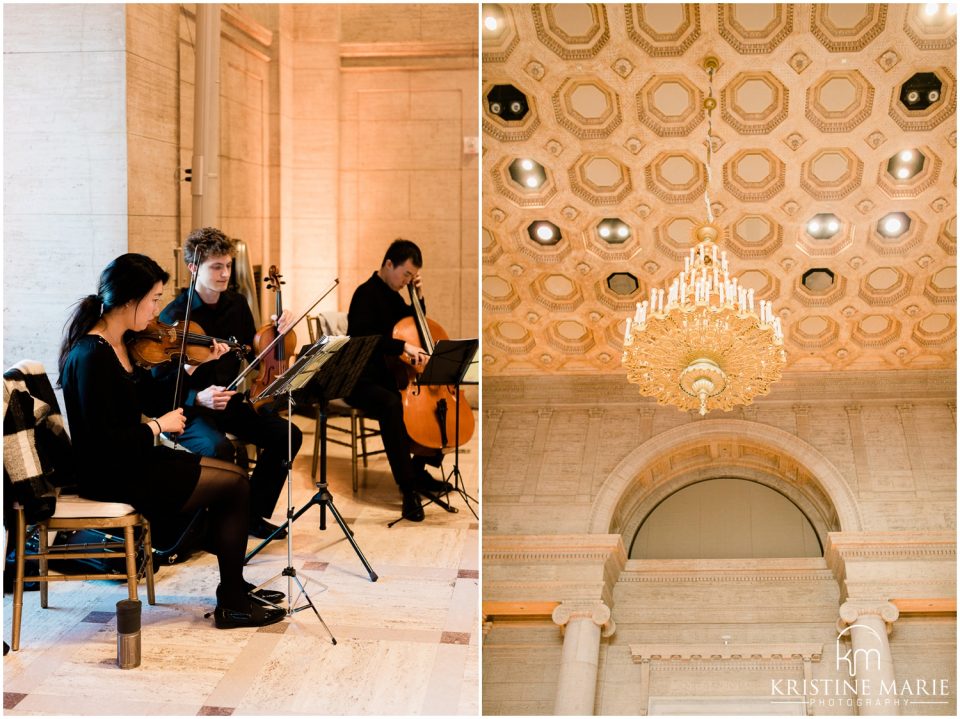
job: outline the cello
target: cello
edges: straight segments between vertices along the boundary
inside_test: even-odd
[[[404,422],[411,441],[411,450],[414,454],[430,456],[440,452],[454,450],[459,405],[459,447],[469,441],[474,431],[474,420],[472,410],[462,391],[452,386],[429,386],[419,384],[418,378],[422,370],[414,367],[409,361],[404,360],[405,376],[398,377],[404,410]],[[436,340],[449,338],[441,325],[428,318],[416,294],[413,284],[407,285],[415,316],[403,318],[394,326],[393,337],[420,347],[429,354],[433,354]]]

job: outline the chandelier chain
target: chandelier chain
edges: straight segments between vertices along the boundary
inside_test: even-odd
[[[709,80],[708,86],[709,90],[707,100],[704,104],[707,117],[706,170],[707,180],[704,195],[708,220],[709,223],[714,223],[714,218],[710,196],[710,188],[712,184],[712,160],[713,138],[712,111],[715,106],[713,81],[714,67],[707,69]]]

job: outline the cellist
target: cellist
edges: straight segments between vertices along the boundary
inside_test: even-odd
[[[423,521],[424,515],[418,492],[442,493],[452,489],[450,483],[433,478],[426,469],[427,457],[411,456],[410,441],[404,421],[402,400],[395,377],[387,365],[386,358],[406,355],[407,362],[421,369],[430,358],[421,347],[392,337],[394,326],[402,319],[413,315],[414,309],[404,301],[400,292],[412,282],[419,299],[423,299],[422,281],[420,273],[423,263],[421,251],[413,241],[398,238],[387,249],[380,268],[354,292],[348,311],[348,334],[353,337],[378,335],[380,339],[370,360],[364,369],[347,403],[378,420],[383,443],[393,475],[402,495],[402,513],[405,518],[416,522]]]
[[[199,455],[233,461],[236,450],[225,434],[231,434],[261,450],[251,478],[249,535],[265,539],[278,528],[267,519],[272,515],[287,475],[286,467],[288,434],[287,421],[273,414],[259,413],[235,391],[223,389],[239,374],[242,360],[234,353],[229,353],[214,362],[207,362],[193,369],[186,381],[184,404],[186,411],[186,428],[177,440],[181,445]],[[233,337],[242,344],[252,346],[257,327],[247,301],[241,294],[228,289],[235,250],[233,242],[219,229],[207,227],[192,231],[184,243],[183,254],[189,270],[197,273],[191,319],[216,336]],[[161,321],[171,323],[185,319],[188,292],[185,288],[160,314]],[[302,432],[294,425],[292,431],[292,450],[294,457],[302,444]],[[281,333],[293,318],[286,308],[278,319],[278,328]],[[285,539],[286,531],[279,531],[273,539]]]

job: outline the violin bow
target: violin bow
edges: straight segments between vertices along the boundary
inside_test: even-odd
[[[243,379],[274,347],[279,342],[283,340],[288,332],[307,316],[309,312],[336,288],[339,283],[339,279],[335,277],[330,287],[322,294],[293,322],[282,333],[278,333],[274,340],[262,350],[258,356],[248,364],[232,382],[226,388],[226,390],[235,390]]]
[[[182,336],[174,396],[173,410],[177,409],[181,403],[183,387],[182,375],[185,362],[187,339],[189,331],[192,303],[197,279],[203,259],[202,247],[197,246],[193,262],[195,269],[191,274],[191,278],[184,321],[184,330]],[[178,435],[174,435],[174,446],[176,446]]]

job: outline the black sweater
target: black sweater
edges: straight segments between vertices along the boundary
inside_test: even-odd
[[[397,357],[403,352],[404,346],[403,340],[392,338],[393,328],[403,318],[413,316],[414,310],[403,298],[399,292],[393,290],[374,272],[369,279],[358,287],[354,293],[348,310],[348,334],[352,337],[370,336],[377,335],[380,339],[367,365],[360,376],[360,381],[372,382],[389,389],[396,389],[397,385],[394,374],[389,370],[385,361],[387,357]]]

